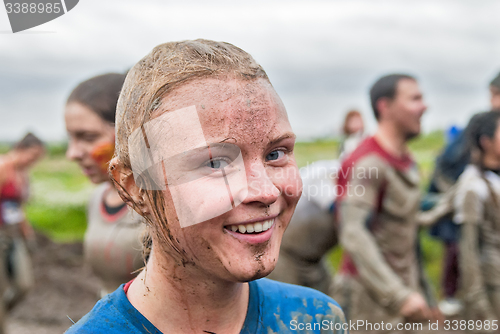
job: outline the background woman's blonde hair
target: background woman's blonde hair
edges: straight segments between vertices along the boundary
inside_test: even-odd
[[[230,77],[245,80],[252,80],[258,78],[268,79],[267,75],[261,66],[248,53],[229,43],[199,39],[197,40],[165,43],[157,46],[131,69],[127,75],[118,101],[115,126],[116,130],[116,144],[115,155],[124,168],[131,168],[128,146],[128,139],[132,132],[150,120],[152,112],[160,107],[163,98],[178,87],[196,79],[211,77]],[[145,217],[149,225],[160,240],[164,241],[181,254],[176,241],[172,240],[164,212],[164,199],[161,191],[144,190],[153,210],[152,214],[153,218]],[[113,180],[116,186],[122,188],[117,181]],[[151,242],[145,239],[145,245]],[[138,203],[131,203],[136,208]]]

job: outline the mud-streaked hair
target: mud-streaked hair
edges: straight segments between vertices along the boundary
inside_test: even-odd
[[[132,132],[150,120],[153,111],[159,108],[164,98],[178,87],[197,79],[216,77],[222,78],[229,77],[244,80],[253,80],[259,78],[269,80],[263,68],[245,51],[229,43],[200,39],[177,42],[171,42],[159,45],[128,71],[118,102],[115,126],[116,132],[116,144],[115,155],[123,167],[130,169],[131,165],[128,147],[128,139]],[[162,191],[143,190],[152,207],[151,217],[145,217],[151,232],[155,234],[159,240],[180,252],[170,234],[170,230],[165,215],[165,205]],[[114,179],[115,186],[120,187],[119,183]],[[138,203],[131,203],[136,208]]]

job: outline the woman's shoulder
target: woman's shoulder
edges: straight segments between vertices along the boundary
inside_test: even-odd
[[[478,166],[477,166],[473,164],[468,164],[465,168],[461,175],[460,174],[459,180],[465,180],[476,179],[480,179],[481,177],[481,172]]]
[[[480,198],[484,200],[488,195],[489,192],[488,187],[484,179],[481,174],[481,172],[478,167],[472,164],[466,166],[464,172],[460,176],[457,182],[457,197],[464,197],[466,193],[472,192],[476,194]]]
[[[11,161],[11,160],[5,158],[5,156],[0,156],[0,186],[2,186],[4,182],[6,182],[8,178],[12,176],[13,170],[13,165]]]
[[[311,288],[276,281],[265,278],[254,281],[254,282],[265,295],[266,299],[295,300],[300,300],[301,304],[304,305],[310,301],[314,303],[316,308],[323,305],[329,308],[333,308],[337,311],[340,311],[343,316],[343,313],[340,307],[336,301],[322,292]]]
[[[274,317],[281,322],[289,329],[293,329],[294,321],[297,323],[339,324],[345,323],[345,317],[341,308],[335,300],[328,296],[316,290],[310,288],[279,282],[268,279],[261,279],[250,283],[257,285],[259,292],[260,304],[264,306],[264,310],[268,316]]]
[[[72,334],[76,333],[80,334],[87,333],[108,333],[112,334],[119,333],[124,333],[122,330],[126,328],[126,320],[121,313],[119,307],[118,309],[113,305],[120,302],[120,297],[116,291],[99,300],[92,310],[83,317],[65,332],[65,334]]]
[[[94,308],[65,332],[65,334],[71,334],[104,333],[111,334],[134,333],[140,334],[144,333],[161,334],[158,330],[131,305],[126,296],[122,285],[117,290],[98,301]]]

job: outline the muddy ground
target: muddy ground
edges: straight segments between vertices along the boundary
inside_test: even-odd
[[[82,243],[66,244],[58,244],[54,243],[42,235],[37,235],[36,242],[36,249],[32,255],[35,279],[35,288],[10,313],[7,325],[7,334],[53,334],[62,333],[72,325],[70,318],[76,321],[89,311],[98,299],[97,295],[99,284],[97,279],[91,272],[88,267],[83,266]]]

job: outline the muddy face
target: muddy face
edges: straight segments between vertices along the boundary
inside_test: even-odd
[[[112,157],[114,149],[114,127],[105,121],[89,108],[77,102],[71,102],[66,106],[65,115],[65,120],[69,141],[68,149],[66,153],[67,158],[77,162],[85,175],[94,183],[100,183],[108,180],[107,168],[107,164]]]
[[[258,79],[251,81],[224,78],[219,80],[210,78],[193,81],[178,88],[164,98],[158,110],[152,117],[158,117],[164,113],[195,105],[207,144],[226,142],[236,145],[241,151],[248,187],[248,191],[240,204],[231,210],[207,221],[183,228],[180,227],[170,191],[165,191],[166,216],[171,232],[172,240],[180,248],[186,263],[193,268],[193,275],[207,276],[230,281],[247,281],[265,276],[273,270],[277,260],[282,236],[289,222],[301,193],[302,185],[293,153],[295,137],[291,129],[284,106],[273,88],[266,80]],[[210,168],[216,173],[225,162],[222,156],[207,163],[205,168]],[[210,196],[210,191],[206,189],[192,189],[193,194]],[[166,252],[167,257],[171,256],[167,247]]]

